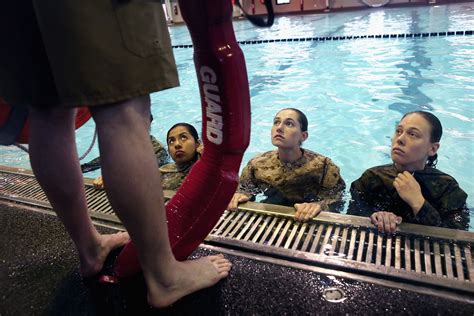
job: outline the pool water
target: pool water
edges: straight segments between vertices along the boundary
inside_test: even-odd
[[[457,36],[436,36],[424,38],[330,40],[326,41],[289,42],[267,43],[241,46],[245,55],[249,79],[252,108],[252,134],[250,146],[245,154],[242,167],[255,155],[273,149],[269,135],[273,117],[280,108],[297,107],[307,114],[309,122],[309,138],[302,146],[331,158],[339,167],[348,187],[369,167],[390,163],[390,139],[395,125],[405,112],[417,110],[430,110],[440,118],[444,129],[439,156],[438,168],[456,178],[460,185],[469,195],[468,202],[471,212],[470,230],[474,232],[474,164],[474,36]],[[474,2],[448,5],[396,8],[383,8],[346,12],[276,18],[274,27],[267,29],[257,29],[245,20],[235,21],[234,25],[238,41],[360,35],[407,34],[474,30]],[[182,86],[152,94],[154,120],[151,133],[164,142],[167,129],[176,122],[185,121],[199,127],[201,123],[200,100],[191,48],[175,48],[174,51]],[[1,147],[0,164],[29,168],[28,156],[14,147]],[[79,155],[89,147],[94,131],[94,125],[91,121],[77,131]],[[189,33],[184,25],[169,27],[173,45],[191,44]],[[97,144],[83,162],[98,156]],[[89,177],[97,176],[100,171],[85,174]]]

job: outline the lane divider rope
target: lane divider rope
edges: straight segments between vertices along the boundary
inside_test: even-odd
[[[456,36],[466,36],[473,35],[474,30],[468,30],[466,31],[457,31],[441,32],[419,33],[408,33],[392,34],[370,35],[354,35],[340,36],[318,37],[289,38],[279,39],[248,40],[244,41],[238,41],[238,44],[243,45],[251,45],[269,43],[294,42],[308,42],[317,41],[321,42],[330,41],[353,40],[366,39],[378,39],[413,38],[439,37]],[[173,45],[172,48],[191,48],[194,46],[191,44],[186,44],[182,45]]]

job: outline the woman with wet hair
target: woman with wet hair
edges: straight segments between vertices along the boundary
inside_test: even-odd
[[[167,133],[167,138],[168,152],[162,146],[151,134],[153,146],[160,166],[162,185],[163,190],[177,190],[189,172],[192,166],[198,159],[202,150],[202,145],[197,132],[193,126],[187,123],[177,123],[170,128]],[[101,176],[94,180],[94,186],[99,189],[103,189],[104,185]],[[168,153],[174,162],[166,164],[161,163],[164,161],[168,162]],[[163,150],[166,155],[166,160],[164,160]]]
[[[197,131],[192,125],[185,123],[177,123],[170,128],[167,134],[167,139],[168,151],[171,157],[174,162],[163,166],[160,169],[162,176],[162,186],[164,190],[177,190],[184,180],[193,165],[199,158],[203,148]]]
[[[382,232],[394,232],[397,225],[403,221],[411,223],[467,230],[469,222],[469,211],[466,205],[467,194],[461,189],[455,179],[449,175],[435,169],[442,131],[442,127],[438,117],[428,112],[416,111],[405,114],[395,129],[392,139],[391,156],[393,163],[371,168],[365,171],[360,178],[353,182],[350,189],[352,200],[349,206],[348,214],[364,216],[370,216],[372,223]]]
[[[271,133],[272,144],[278,149],[260,155],[250,160],[242,172],[238,191],[234,195],[229,205],[230,210],[236,210],[239,203],[255,199],[255,195],[262,193],[267,197],[261,202],[295,207],[295,220],[306,221],[316,216],[322,211],[339,211],[343,205],[342,196],[346,185],[340,175],[339,169],[330,159],[326,157],[301,147],[302,143],[308,138],[308,122],[304,113],[297,109],[289,108],[279,111],[274,118]]]

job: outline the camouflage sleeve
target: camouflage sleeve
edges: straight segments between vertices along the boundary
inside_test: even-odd
[[[156,157],[157,157],[158,165],[162,166],[168,163],[169,161],[169,156],[167,151],[165,148],[154,136],[150,135],[151,140],[154,152]]]
[[[374,209],[369,202],[371,199],[369,195],[370,189],[369,185],[374,179],[373,175],[369,172],[365,171],[360,178],[352,182],[350,189],[351,199],[348,207],[347,214],[367,217],[371,216],[374,211]]]
[[[182,179],[174,174],[170,173],[162,173],[162,189],[165,190],[178,190],[182,182]]]
[[[256,195],[259,193],[263,192],[261,188],[259,188],[257,181],[257,180],[254,175],[253,164],[252,166],[252,161],[251,159],[243,170],[241,175],[240,177],[239,186],[237,192],[240,193],[246,194],[251,198],[249,199],[254,200]]]
[[[325,162],[325,168],[323,177],[321,183],[321,189],[318,194],[318,198],[321,203],[321,207],[323,211],[340,212],[343,208],[344,205],[343,198],[345,187],[345,183],[340,174],[339,169],[328,157]]]
[[[100,157],[98,157],[88,162],[81,165],[82,174],[83,173],[85,173],[93,171],[101,168],[100,159]]]
[[[441,199],[440,207],[438,209],[427,201],[426,200],[419,212],[415,217],[415,220],[420,224],[434,226],[438,226],[455,229],[464,230],[468,230],[470,218],[469,211],[466,203],[467,195],[458,185],[454,180],[450,185]]]

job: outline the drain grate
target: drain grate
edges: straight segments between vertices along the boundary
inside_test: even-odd
[[[379,234],[374,228],[357,225],[351,225],[339,223],[328,223],[316,221],[307,223],[298,223],[289,217],[255,212],[240,211],[226,213],[215,227],[210,236],[255,243],[261,246],[272,248],[280,248],[320,255],[326,257],[334,257],[342,260],[355,262],[369,270],[374,267],[395,269],[398,273],[416,273],[428,276],[468,282],[473,282],[473,273],[471,247],[472,242],[459,240],[451,240],[410,233],[399,233],[395,235]]]
[[[0,198],[27,204],[51,209],[51,207],[46,196],[33,175],[31,171],[23,169],[19,169],[0,166]],[[85,189],[88,207],[93,216],[105,220],[117,220],[106,196],[105,191],[101,190],[96,190],[92,185],[92,179],[85,179],[86,185]]]
[[[369,218],[329,213],[323,213],[313,221],[305,223],[294,222],[292,209],[280,206],[256,203],[245,203],[237,212],[225,212],[206,240],[208,244],[217,244],[285,259],[289,261],[296,261],[315,266],[328,266],[337,270],[353,271],[386,278],[396,279],[455,290],[474,295],[474,274],[473,255],[471,248],[474,242],[474,233],[441,228],[409,224],[401,224],[396,235],[379,234],[370,223]],[[0,199],[8,200],[47,208],[51,208],[44,194],[30,171],[14,168],[0,167]],[[109,204],[104,191],[96,190],[91,185],[92,180],[86,178],[86,195],[92,216],[101,220],[118,221]],[[173,192],[165,190],[165,197],[170,197]]]

